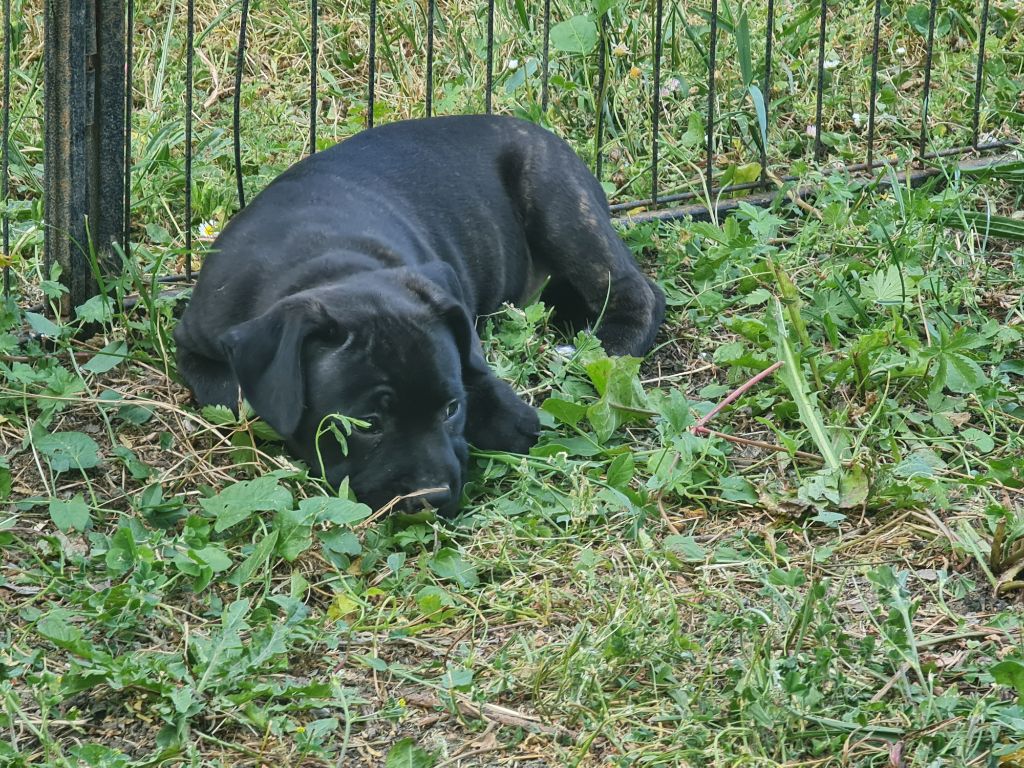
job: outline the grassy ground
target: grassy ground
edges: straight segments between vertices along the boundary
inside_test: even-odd
[[[261,436],[261,422],[193,408],[175,376],[170,331],[181,296],[156,292],[150,276],[181,267],[184,226],[204,236],[234,211],[229,119],[237,9],[198,3],[196,220],[182,222],[182,4],[137,3],[133,256],[124,278],[61,324],[23,308],[60,290],[41,266],[40,3],[15,0],[11,261],[16,298],[0,315],[0,765],[693,766],[1024,766],[1024,615],[1021,610],[1024,527],[1024,173],[1019,163],[998,173],[946,174],[921,189],[888,188],[837,175],[800,208],[782,193],[769,210],[745,208],[722,220],[631,227],[623,235],[669,295],[670,319],[648,361],[608,360],[582,338],[574,360],[558,357],[543,308],[510,309],[482,324],[490,362],[543,410],[546,430],[531,457],[476,454],[465,514],[456,523],[379,515],[349,499],[333,498]],[[244,168],[249,196],[304,152],[307,123],[304,10],[267,1],[254,7],[243,99]],[[495,109],[544,119],[592,161],[596,56],[555,50],[550,112],[539,114],[539,4],[498,4]],[[617,200],[649,191],[650,6],[632,3],[611,4],[604,180]],[[694,188],[703,162],[707,16],[676,7],[666,13],[663,191]],[[772,171],[821,180],[810,160],[817,4],[779,2],[769,155]],[[865,2],[830,11],[824,124],[830,164],[863,159],[871,17]],[[718,180],[756,176],[758,121],[744,61],[760,68],[763,4],[746,5],[753,51],[743,42],[741,5],[722,3]],[[901,170],[919,131],[923,49],[919,5],[893,2],[883,20],[881,150]],[[366,3],[326,8],[321,21],[322,144],[356,132],[364,121]],[[935,149],[969,141],[973,72],[973,3],[941,3],[930,133]],[[390,3],[380,9],[378,121],[422,113],[422,6]],[[994,0],[982,135],[1019,138],[1024,126],[1024,17],[1015,3]],[[439,3],[436,111],[482,108],[484,14],[465,4]],[[586,30],[588,6],[555,2],[554,19]],[[729,393],[778,361],[787,362],[712,416]],[[86,343],[72,338],[79,322],[99,322],[103,332]]]

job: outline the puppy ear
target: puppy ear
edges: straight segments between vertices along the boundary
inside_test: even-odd
[[[315,300],[304,299],[300,301],[281,301],[262,315],[232,328],[220,337],[221,344],[243,393],[256,412],[276,431],[283,436],[291,436],[297,428],[305,406],[305,381],[301,354],[304,341],[314,332],[329,327],[331,321],[323,306]]]

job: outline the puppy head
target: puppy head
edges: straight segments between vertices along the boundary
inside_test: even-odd
[[[288,448],[336,486],[346,475],[358,499],[377,509],[397,496],[427,491],[401,503],[406,510],[433,505],[442,516],[456,513],[468,456],[466,436],[467,396],[463,373],[472,358],[473,331],[465,310],[436,286],[411,277],[403,269],[386,278],[354,280],[340,288],[317,289],[282,300],[264,314],[225,333],[221,342],[244,394],[257,413],[285,438]],[[328,428],[335,413],[366,421],[370,427],[355,430],[348,438],[346,454]]]

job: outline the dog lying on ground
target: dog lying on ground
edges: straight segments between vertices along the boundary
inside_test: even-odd
[[[397,496],[434,489],[405,503],[413,510],[427,503],[445,516],[457,512],[470,444],[479,449],[526,453],[539,436],[538,414],[487,367],[474,326],[476,317],[538,295],[554,306],[556,319],[578,329],[597,323],[596,333],[609,354],[643,355],[650,349],[664,313],[664,295],[640,270],[611,225],[603,189],[568,145],[545,129],[514,118],[476,115],[411,120],[373,128],[298,163],[272,182],[224,228],[207,257],[188,306],[175,330],[179,371],[200,405],[221,404],[237,412],[240,390],[256,412],[285,439],[287,448],[335,486],[347,475],[357,499],[377,509]],[[346,455],[331,435],[317,438],[332,413],[360,419],[370,425],[349,435]]]

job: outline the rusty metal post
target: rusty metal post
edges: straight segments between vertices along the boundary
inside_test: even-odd
[[[64,316],[99,291],[90,253],[95,253],[100,269],[107,272],[118,261],[111,245],[119,240],[123,231],[124,169],[124,0],[45,0],[45,57],[44,68],[45,258],[48,271],[53,263],[62,265],[61,282],[69,289],[60,306]]]

